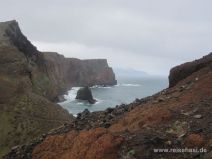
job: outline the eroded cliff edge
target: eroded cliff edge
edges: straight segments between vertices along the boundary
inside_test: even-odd
[[[51,98],[53,99],[57,99],[57,95],[59,94],[63,94],[65,90],[69,89],[72,87],[81,86],[81,87],[85,86],[104,85],[116,85],[117,83],[114,72],[113,71],[111,67],[109,67],[106,59],[96,59],[82,60],[74,58],[65,58],[64,56],[54,52],[44,52],[42,53],[43,55],[47,74],[49,78],[52,82],[54,86],[55,90],[50,92],[52,96]]]
[[[57,100],[57,97],[73,86],[94,85],[100,84],[107,85],[111,85],[116,84],[115,76],[111,68],[107,64],[107,60],[91,60],[67,59],[56,53],[41,53],[22,33],[17,22],[16,21],[0,22],[0,109],[0,159],[3,154],[7,153],[12,146],[27,143],[34,138],[48,131],[65,123],[68,123],[73,120],[73,116],[68,113],[68,112],[58,105],[51,102]]]
[[[211,65],[212,57],[212,53],[209,54],[197,60],[190,62],[185,63],[175,67],[170,70],[169,81],[169,87],[173,87],[174,86],[180,81],[183,79],[184,79],[189,76],[193,73],[196,72],[201,69],[209,65]]]
[[[70,123],[44,134],[42,137],[35,140],[30,144],[16,147],[4,158],[9,159],[17,158],[15,159],[43,159],[48,158],[55,159],[59,158],[68,159],[79,159],[83,158],[90,159],[131,159],[152,158],[175,159],[201,158],[206,159],[211,159],[212,147],[212,120],[211,116],[212,108],[212,61],[209,55],[204,57],[207,62],[203,63],[203,67],[197,69],[179,81],[173,86],[162,91],[152,96],[141,99],[137,99],[132,103],[128,105],[122,105],[102,111],[90,113],[85,111],[78,115],[76,119]],[[163,149],[167,150],[178,149],[177,151],[188,148],[198,150],[202,148],[208,152],[186,152],[182,153],[166,152],[163,153],[156,150]],[[195,60],[192,64],[196,64]],[[183,67],[181,70],[184,71]]]

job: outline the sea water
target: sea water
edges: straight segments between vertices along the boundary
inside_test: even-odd
[[[88,109],[90,112],[104,110],[109,107],[114,107],[117,105],[124,104],[128,104],[132,102],[137,98],[141,98],[152,95],[163,89],[165,89],[168,85],[168,79],[165,77],[123,77],[118,79],[118,84],[114,86],[103,87],[101,86],[95,86],[91,87],[91,89],[93,96],[97,101],[95,104],[89,104],[88,102],[80,100],[75,99],[77,92],[80,88],[81,87],[74,87],[70,90],[69,90],[67,95],[64,95],[65,101],[59,104],[66,109],[72,114],[75,115],[81,112],[85,109]]]

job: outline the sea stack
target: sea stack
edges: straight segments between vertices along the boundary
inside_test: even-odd
[[[96,102],[95,98],[94,100],[93,98],[91,90],[87,85],[86,87],[84,87],[78,90],[77,94],[76,99],[82,100],[86,100],[87,101],[91,104],[97,103]]]

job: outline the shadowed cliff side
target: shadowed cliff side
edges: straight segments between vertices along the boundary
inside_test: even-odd
[[[65,58],[64,56],[57,53],[51,52],[43,52],[47,74],[49,78],[53,84],[55,90],[51,90],[49,94],[51,94],[51,98],[57,100],[57,96],[63,94],[66,90],[71,88],[72,87],[81,86],[81,87],[85,86],[104,85],[113,85],[117,84],[117,82],[115,78],[115,75],[111,67],[108,66],[107,61],[106,59],[98,59],[82,60],[74,58]]]
[[[169,81],[169,87],[171,87],[175,85],[181,80],[187,77],[193,73],[196,72],[202,68],[208,65],[211,65],[212,61],[212,53],[209,54],[205,56],[200,59],[196,60],[192,62],[188,62],[175,67],[170,70]]]
[[[43,70],[43,62],[41,53],[33,46],[21,32],[17,22],[15,21],[10,21],[1,23],[0,24],[0,159],[3,154],[7,153],[12,146],[27,143],[35,137],[64,123],[71,121],[72,117],[69,113],[58,105],[51,102],[42,96],[45,92],[36,93],[39,87],[35,82],[42,82],[38,78],[42,77],[48,80],[48,79]]]

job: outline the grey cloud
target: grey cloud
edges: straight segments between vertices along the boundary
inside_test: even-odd
[[[170,67],[180,63],[200,57],[211,51],[211,45],[210,41],[212,34],[212,16],[211,12],[212,1],[208,0],[156,0],[100,0],[67,0],[53,1],[47,0],[43,1],[39,0],[35,1],[21,0],[18,1],[8,0],[2,1],[0,7],[1,21],[13,19],[17,19],[23,31],[28,37],[31,40],[38,44],[38,48],[44,50],[49,46],[48,50],[53,49],[68,56],[74,56],[82,58],[87,58],[104,57],[109,59],[111,64],[115,67],[121,66],[144,70],[148,72],[167,74]],[[117,64],[121,58],[124,64]],[[77,45],[77,49],[72,46],[73,43]]]

